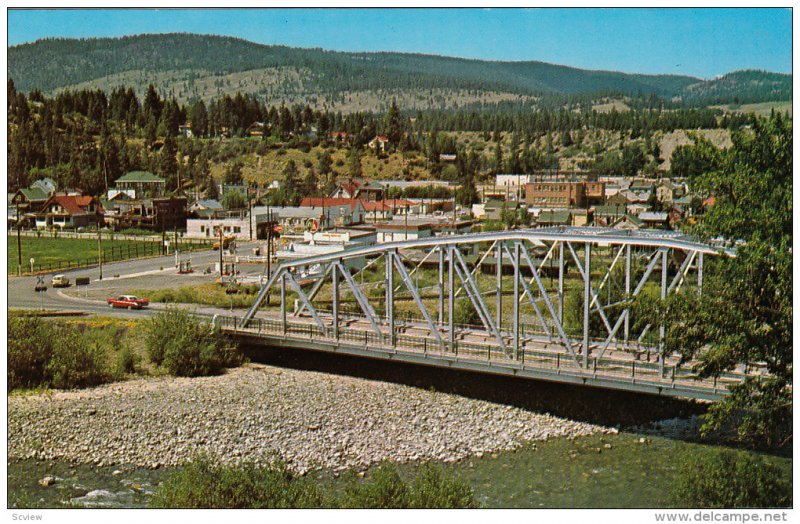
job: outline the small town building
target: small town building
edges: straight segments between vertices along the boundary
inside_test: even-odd
[[[256,121],[249,125],[245,130],[245,134],[250,137],[262,137],[265,133],[267,127],[265,123]]]
[[[565,226],[571,225],[571,216],[569,210],[542,210],[536,219],[536,223],[538,227]]]
[[[375,225],[377,236],[377,243],[384,243],[418,239],[431,237],[434,235],[433,226],[430,220],[409,219],[407,220],[395,220],[379,223]]]
[[[355,198],[336,198],[314,197],[305,197],[300,204],[301,207],[306,207],[319,208],[324,216],[334,217],[335,223],[332,225],[341,226],[339,227],[359,224],[363,222],[365,217],[364,207],[361,201]],[[325,223],[329,222],[326,218]]]
[[[639,214],[638,218],[644,226],[644,227],[658,229],[669,229],[669,214],[666,212],[660,212],[644,211]]]
[[[132,228],[148,230],[156,232],[184,229],[186,225],[186,210],[187,198],[182,196],[170,196],[145,199],[136,199],[118,198],[110,201],[111,211],[106,217],[106,223],[116,230],[120,230]]]
[[[150,172],[146,171],[132,171],[117,179],[115,183],[116,189],[121,190],[134,190],[133,197],[140,199],[150,197],[161,197],[165,192],[166,180],[157,176]]]
[[[525,185],[525,202],[529,205],[544,209],[577,208],[582,208],[588,205],[585,183],[569,182],[536,182]]]
[[[224,210],[223,206],[217,199],[198,199],[188,208],[188,212],[195,217],[205,218],[213,216],[214,214]]]
[[[96,226],[103,223],[103,211],[99,203],[93,196],[54,194],[44,204],[39,212],[35,214],[36,227],[41,229],[60,228],[58,229]]]
[[[388,136],[384,135],[378,135],[369,142],[368,145],[369,149],[378,150],[382,152],[386,152],[385,151],[390,142]]]
[[[186,123],[179,125],[179,126],[178,130],[181,135],[187,138],[191,138],[193,136],[192,127],[190,122],[186,122]]]
[[[270,222],[268,214],[257,214],[255,207],[252,214],[245,210],[237,211],[220,212],[211,217],[205,218],[191,218],[186,220],[186,238],[218,239],[221,230],[224,237],[234,237],[238,240],[244,241],[267,238]]]

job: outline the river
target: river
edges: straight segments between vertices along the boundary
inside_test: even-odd
[[[659,435],[673,431],[662,430],[654,432],[621,432],[616,435],[597,435],[572,439],[559,438],[526,446],[515,451],[491,454],[443,465],[446,470],[462,478],[471,485],[481,506],[491,508],[659,508],[668,506],[670,488],[678,478],[680,462],[689,455],[705,455],[718,446],[695,443]],[[97,467],[60,462],[25,460],[8,464],[8,498],[10,507],[102,507],[135,508],[146,507],[150,496],[172,469],[129,469],[122,467]],[[764,455],[767,461],[778,466],[787,479],[791,479],[792,459],[784,456]],[[313,473],[336,486],[344,481],[325,472]],[[47,488],[37,482],[48,475],[55,476],[56,482]],[[418,465],[411,463],[401,467],[402,474],[412,475]]]

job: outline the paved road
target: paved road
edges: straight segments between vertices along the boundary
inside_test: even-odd
[[[42,309],[48,310],[72,311],[128,317],[138,317],[151,315],[159,309],[158,305],[150,309],[129,311],[109,308],[105,303],[105,299],[135,289],[152,289],[187,286],[216,281],[218,275],[213,272],[214,264],[219,261],[219,251],[208,250],[183,255],[183,260],[190,260],[196,272],[186,275],[177,274],[174,255],[125,261],[103,265],[103,280],[99,280],[100,268],[79,269],[58,272],[70,278],[74,285],[65,290],[52,288],[49,281],[56,272],[42,276],[48,287],[45,293],[36,293],[34,289],[37,281],[37,276],[8,276],[8,308]],[[264,272],[263,265],[239,265],[242,275],[255,278]],[[86,288],[75,288],[74,283],[77,277],[89,277],[91,284]],[[190,306],[200,312],[209,313],[230,313],[224,309]],[[240,246],[240,253],[247,253],[248,245]],[[203,274],[205,269],[211,269],[211,273]]]

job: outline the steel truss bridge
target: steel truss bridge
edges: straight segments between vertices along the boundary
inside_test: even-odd
[[[645,290],[657,300],[691,287],[702,293],[704,256],[735,256],[735,252],[706,245],[676,232],[639,230],[634,232],[588,227],[558,227],[436,237],[368,246],[284,262],[271,274],[244,317],[216,317],[214,321],[226,331],[252,343],[281,348],[301,348],[465,370],[689,398],[717,400],[727,393],[727,386],[741,382],[746,376],[763,373],[758,366],[738,369],[716,378],[701,379],[693,371],[691,362],[681,364],[679,356],[665,354],[663,349],[664,327],[646,325],[638,334],[633,332],[631,301]],[[565,307],[570,290],[583,298],[573,305],[571,330],[566,326]],[[478,325],[459,325],[457,308],[467,307]],[[394,310],[402,302],[412,306],[413,313],[400,314]],[[364,274],[371,268],[380,278],[364,283]],[[615,288],[616,303],[611,301],[611,286]],[[291,291],[296,298],[293,306],[288,302]]]

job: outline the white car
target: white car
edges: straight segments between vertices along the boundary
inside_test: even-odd
[[[70,280],[63,275],[55,275],[51,280],[51,286],[55,288],[66,287],[70,287]]]

